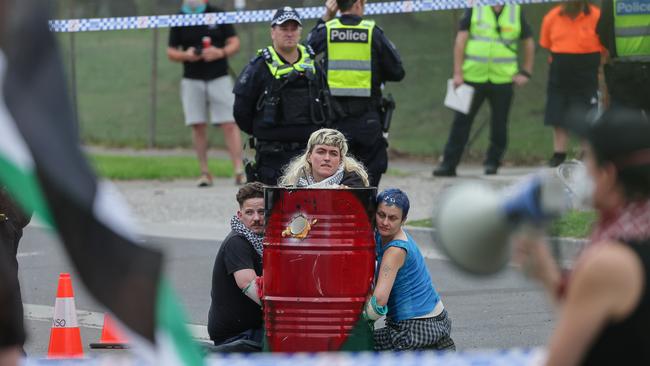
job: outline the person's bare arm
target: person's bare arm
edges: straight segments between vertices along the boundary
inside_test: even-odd
[[[644,276],[642,264],[637,256],[630,249],[615,243],[608,243],[591,253],[587,253],[574,272],[568,290],[567,297],[549,345],[547,365],[575,365],[580,363],[591,345],[608,322],[624,319],[637,307],[642,293]]]
[[[398,270],[403,266],[406,256],[406,251],[403,249],[395,247],[390,247],[385,252],[382,258],[379,270],[379,273],[373,294],[375,296],[378,305],[383,306],[387,304]]]
[[[523,63],[521,69],[529,75],[532,75],[533,69],[535,50],[535,43],[533,37],[529,37],[523,40],[524,58]],[[523,86],[529,81],[529,77],[518,72],[513,78],[513,82],[518,86]]]
[[[234,277],[238,287],[242,290],[243,294],[259,305],[261,305],[261,293],[259,290],[261,286],[258,286],[258,277],[253,269],[242,269],[234,272]]]
[[[184,51],[180,49],[172,47],[167,47],[167,55],[170,60],[176,62],[195,62],[201,60],[201,56],[195,54],[195,48],[191,47]]]
[[[255,271],[252,269],[243,269],[235,272],[234,273],[234,277],[238,287],[243,290],[245,288],[249,285],[251,281],[255,280],[257,276],[256,275]]]
[[[338,8],[336,0],[326,0],[325,7],[325,12],[321,19],[326,22],[336,17],[337,11],[338,13]]]
[[[453,56],[454,56],[453,71],[453,78],[454,86],[457,87],[464,83],[463,75],[462,66],[464,62],[464,58],[466,45],[469,37],[469,31],[459,31],[456,37]]]
[[[546,240],[540,235],[533,231],[525,231],[513,237],[514,261],[521,267],[525,274],[533,278],[541,283],[549,297],[555,305],[560,305],[560,300],[558,297],[558,288],[562,279],[560,269],[550,252]]]
[[[209,62],[215,61],[224,58],[228,57],[234,54],[239,51],[240,46],[240,42],[238,36],[233,36],[226,39],[225,46],[222,48],[218,48],[213,46],[205,48],[202,51],[201,57],[202,57],[204,61]]]
[[[231,57],[235,55],[240,49],[240,38],[237,36],[231,36],[226,39],[224,48],[223,49],[225,53],[225,57]]]

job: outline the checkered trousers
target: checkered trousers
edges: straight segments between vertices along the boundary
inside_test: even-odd
[[[375,351],[390,350],[416,350],[421,349],[444,350],[455,350],[455,345],[450,336],[451,330],[451,321],[446,310],[442,310],[444,311],[436,317],[420,319],[411,319],[400,321],[393,321],[386,318],[386,327],[376,330],[374,333]]]

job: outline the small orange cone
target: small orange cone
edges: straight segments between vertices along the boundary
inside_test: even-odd
[[[60,273],[59,280],[55,304],[53,321],[48,351],[48,358],[80,358],[84,357],[80,332],[77,319],[75,302],[71,278],[69,273]]]
[[[110,316],[106,312],[104,318],[104,323],[101,336],[99,343],[91,343],[89,348],[96,349],[100,349],[104,348],[113,349],[123,349],[128,348],[128,342],[125,336],[124,336]]]

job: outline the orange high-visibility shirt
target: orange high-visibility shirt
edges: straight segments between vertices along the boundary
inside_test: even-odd
[[[589,5],[590,13],[585,15],[583,11],[574,19],[562,14],[562,6],[560,5],[555,7],[547,13],[543,20],[540,38],[540,45],[554,53],[581,54],[602,52],[603,48],[596,32],[596,27],[600,14],[600,9],[593,5]]]

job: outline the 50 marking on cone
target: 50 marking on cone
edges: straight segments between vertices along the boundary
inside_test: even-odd
[[[81,339],[80,330],[77,319],[73,288],[71,278],[69,273],[61,273],[59,278],[49,345],[48,350],[48,358],[80,358],[84,357]]]

